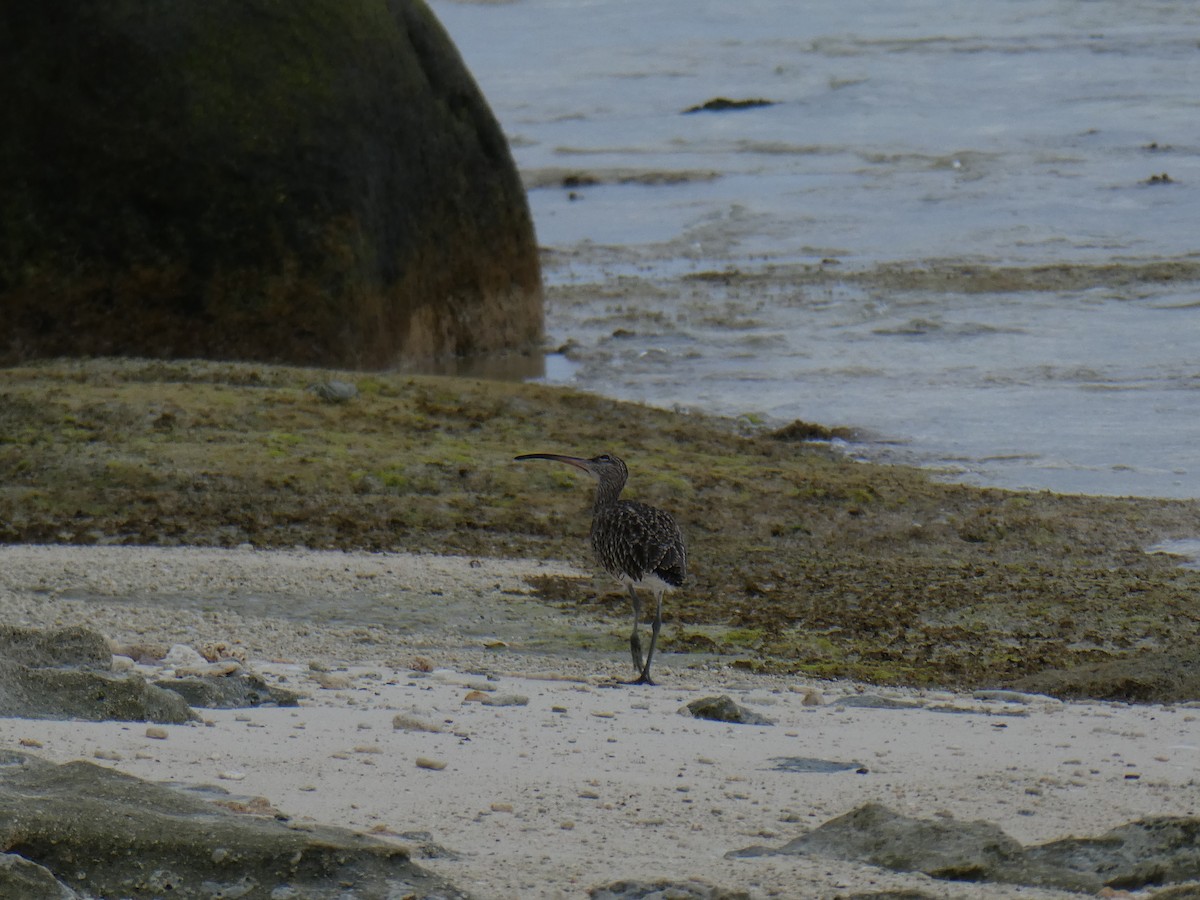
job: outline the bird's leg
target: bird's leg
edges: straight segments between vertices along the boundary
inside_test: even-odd
[[[632,684],[640,684],[655,685],[650,676],[650,667],[662,621],[662,608],[663,592],[659,590],[656,594],[656,610],[652,625],[652,635],[644,667],[641,670],[638,678]]]
[[[631,654],[635,671],[640,671],[643,665],[642,658],[642,653],[638,629],[641,612],[641,601],[633,585],[629,583],[628,588],[631,597],[633,609],[633,626],[630,641]]]

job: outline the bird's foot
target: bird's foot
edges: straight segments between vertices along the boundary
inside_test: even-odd
[[[653,686],[657,684],[652,680],[647,672],[643,671],[636,680],[620,682],[621,684],[628,685],[648,685]]]

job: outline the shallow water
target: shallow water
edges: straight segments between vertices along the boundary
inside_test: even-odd
[[[549,340],[573,361],[547,378],[653,404],[856,426],[873,437],[852,452],[926,464],[969,482],[1089,493],[1200,497],[1194,449],[1200,441],[1200,288],[1193,268],[1170,280],[1137,275],[1146,260],[1200,260],[1200,53],[1192,4],[1165,2],[866,2],[633,3],[628,0],[522,0],[512,3],[438,3],[432,6],[455,40],[512,142],[546,253]],[[1111,276],[986,291],[962,278],[942,288],[849,276],[898,264],[919,270],[965,263],[988,269],[1007,265],[1114,266]],[[775,105],[727,112],[681,113],[714,97],[769,99]],[[815,282],[794,277],[806,265],[835,273]],[[752,279],[690,278],[727,269]]]

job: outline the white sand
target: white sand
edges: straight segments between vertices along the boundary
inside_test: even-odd
[[[313,635],[302,624],[245,615],[153,612],[153,606],[64,599],[74,583],[117,596],[163,594],[208,577],[212,591],[312,589],[342,598],[357,590],[394,591],[393,577],[416,592],[426,563],[442,590],[451,577],[464,598],[473,592],[485,621],[496,590],[516,591],[521,571],[546,571],[538,564],[379,555],[0,547],[0,616],[30,624],[87,621],[118,640],[172,640],[172,620],[181,640],[224,639],[258,647],[276,637],[283,653],[251,654],[250,667],[311,695],[300,708],[204,711],[205,725],[166,726],[166,739],[150,738],[145,724],[0,720],[0,745],[61,761],[86,758],[143,778],[188,784],[217,783],[240,795],[259,796],[290,817],[390,835],[425,830],[436,844],[459,855],[417,860],[481,898],[583,898],[588,887],[622,879],[695,878],[765,897],[822,898],[857,891],[908,888],[947,898],[1079,896],[1011,887],[946,883],[833,860],[786,857],[728,860],[725,852],[755,844],[777,845],[872,800],[910,816],[990,819],[1023,843],[1099,833],[1136,817],[1158,814],[1195,815],[1200,804],[1200,710],[1030,699],[1020,703],[753,676],[715,666],[692,670],[685,656],[664,656],[657,687],[607,687],[602,679],[627,675],[624,656],[558,658],[522,653],[520,648],[480,649],[483,639],[450,627],[443,647],[427,632],[410,645],[365,643],[350,630]],[[717,724],[678,715],[685,702],[721,693],[777,721],[774,727]],[[806,775],[774,768],[782,756],[853,762],[869,770]],[[900,710],[842,708],[835,700],[864,691],[924,704]],[[525,706],[487,706],[468,698],[474,686],[529,698]],[[397,713],[442,726],[441,734],[393,729]],[[421,657],[436,668],[428,674],[406,668]],[[417,766],[418,757],[446,763],[440,771]],[[329,674],[309,669],[335,667],[349,659],[357,664]],[[374,565],[393,575],[360,576]],[[825,705],[804,705],[815,689]]]

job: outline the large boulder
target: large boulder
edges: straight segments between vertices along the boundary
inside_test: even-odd
[[[528,205],[503,134],[451,41],[422,0],[95,0],[4,0],[0,13],[0,363],[47,355],[192,356],[380,368],[418,357],[528,348],[540,341],[543,297]]]

